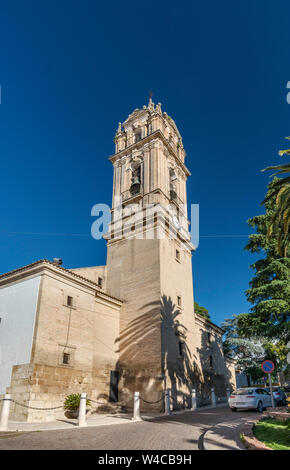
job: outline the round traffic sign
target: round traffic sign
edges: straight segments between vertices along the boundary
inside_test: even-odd
[[[274,363],[270,360],[265,360],[262,364],[261,366],[263,371],[266,373],[272,373],[275,368]]]

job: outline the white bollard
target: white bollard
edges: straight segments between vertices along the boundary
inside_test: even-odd
[[[211,397],[212,407],[215,407],[216,405],[216,400],[215,391],[213,387],[211,390]]]
[[[227,396],[227,400],[229,400],[230,396],[230,392],[231,393],[229,388],[226,389]]]
[[[0,431],[7,431],[8,429],[8,422],[9,418],[10,406],[11,400],[10,402],[11,396],[10,394],[5,394],[3,401],[1,416],[0,425]]]
[[[79,427],[83,427],[87,426],[86,419],[86,394],[84,393],[81,394],[80,402],[78,420],[78,425]]]
[[[171,415],[170,402],[170,393],[169,389],[166,389],[165,394],[165,414],[167,415]]]
[[[194,389],[192,389],[191,394],[191,410],[194,411],[197,409],[196,392],[196,390]]]
[[[134,392],[134,409],[133,416],[132,420],[135,421],[142,421],[142,419],[140,413],[140,392]]]

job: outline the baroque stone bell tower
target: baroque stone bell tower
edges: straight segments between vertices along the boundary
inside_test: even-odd
[[[149,104],[141,109],[137,109],[119,126],[115,136],[115,153],[109,158],[114,168],[112,215],[112,222],[107,236],[107,289],[108,293],[124,301],[120,318],[120,336],[115,343],[119,351],[120,391],[122,400],[132,398],[132,391],[140,391],[143,397],[157,400],[164,388],[185,388],[189,390],[187,365],[185,359],[192,361],[188,355],[194,343],[194,317],[191,252],[195,249],[190,240],[186,207],[186,181],[190,173],[184,163],[186,155],[180,134],[173,119],[165,112],[161,112],[161,104],[154,105],[150,98]]]

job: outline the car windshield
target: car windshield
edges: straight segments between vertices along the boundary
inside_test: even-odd
[[[273,392],[279,392],[282,390],[278,387],[272,387]],[[264,390],[268,393],[270,393],[270,387],[267,387],[262,390]]]
[[[253,394],[253,390],[243,389],[238,389],[240,390],[235,390],[237,391],[233,392],[233,395],[249,395]]]

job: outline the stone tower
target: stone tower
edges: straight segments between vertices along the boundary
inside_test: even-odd
[[[189,235],[186,205],[186,180],[190,174],[184,163],[185,155],[181,137],[173,120],[150,100],[149,105],[134,111],[118,129],[115,138],[116,150],[110,159],[114,167],[112,218],[107,235],[107,265],[68,269],[47,260],[41,260],[0,275],[0,305],[1,317],[0,340],[3,347],[3,359],[0,370],[0,393],[11,393],[14,400],[11,409],[13,420],[36,421],[47,419],[41,408],[56,407],[57,418],[63,419],[63,409],[58,408],[68,394],[86,392],[99,411],[112,410],[112,402],[119,402],[130,410],[133,403],[133,392],[140,391],[142,409],[161,411],[164,402],[162,393],[166,388],[171,390],[172,403],[175,408],[190,406],[191,389],[196,388],[198,405],[211,403],[211,387],[215,388],[217,401],[226,401],[226,386],[235,387],[235,361],[226,361],[223,354],[222,329],[194,311],[191,254],[194,249]],[[26,407],[21,407],[15,402],[23,402]]]
[[[107,237],[107,293],[124,300],[120,318],[120,336],[117,340],[119,355],[120,384],[121,400],[126,401],[126,396],[132,397],[132,391],[140,391],[142,396],[157,400],[164,388],[170,388],[178,393],[188,393],[192,379],[189,374],[193,359],[191,350],[194,344],[194,317],[191,252],[194,248],[190,240],[186,210],[186,181],[190,173],[184,163],[186,155],[180,134],[173,119],[161,110],[161,104],[154,105],[151,98],[148,105],[136,110],[118,128],[115,138],[115,154],[110,157],[114,170],[112,221]]]

